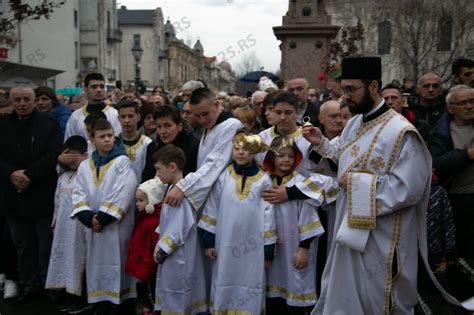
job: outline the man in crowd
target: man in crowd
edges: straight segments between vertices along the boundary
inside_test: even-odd
[[[453,62],[452,67],[452,79],[453,85],[462,84],[469,86],[474,88],[474,60],[470,59],[460,58]]]
[[[319,125],[318,117],[318,110],[315,104],[307,101],[308,88],[309,86],[307,80],[301,77],[296,77],[289,80],[287,84],[287,91],[293,93],[297,96],[300,101],[300,107],[298,115],[298,121],[302,122],[304,117],[310,117],[310,122],[314,125]]]
[[[22,302],[30,298],[44,287],[48,266],[52,236],[51,225],[54,207],[54,197],[57,176],[56,171],[57,158],[61,148],[62,138],[58,124],[53,116],[38,111],[35,107],[35,94],[32,88],[20,84],[11,90],[11,100],[13,104],[14,111],[11,115],[0,120],[0,176],[0,215],[5,216],[10,229],[12,240],[17,252],[20,283],[22,291],[15,301]]]
[[[262,111],[263,100],[267,94],[266,92],[262,91],[256,91],[252,94],[251,101],[251,106],[255,113],[257,117],[257,121],[259,126],[261,126],[261,118],[263,114]]]
[[[416,115],[414,111],[408,108],[401,92],[400,88],[395,85],[391,84],[387,84],[382,90],[382,96],[388,106],[398,113],[403,115],[406,118],[413,124],[415,120]],[[418,126],[422,126],[423,122],[417,121]],[[426,125],[426,123],[424,128],[430,129]]]
[[[65,139],[67,139],[71,136],[75,135],[79,135],[88,140],[88,135],[84,123],[84,119],[91,113],[101,111],[107,116],[107,120],[112,124],[114,131],[116,135],[120,134],[121,128],[118,118],[118,111],[112,107],[105,104],[104,101],[106,96],[105,93],[105,79],[103,75],[99,73],[89,73],[84,80],[84,91],[87,95],[88,99],[88,104],[80,109],[73,112],[66,126]]]
[[[307,98],[308,102],[315,103],[317,102],[319,97],[319,93],[317,92],[315,88],[310,87],[308,90]]]
[[[441,94],[442,94],[441,77],[437,74],[433,72],[427,72],[420,77],[417,84],[416,89],[418,96],[409,100],[409,108],[414,111],[416,117],[413,123],[420,133],[424,137],[435,128],[440,118],[446,111],[446,106]]]
[[[474,200],[474,89],[465,85],[459,85],[452,88],[446,98],[447,108],[448,113],[441,118],[439,124],[434,133],[434,138],[430,146],[433,157],[433,164],[440,182],[448,191],[453,210],[456,227],[456,241],[459,257],[474,261],[474,214],[473,210]]]

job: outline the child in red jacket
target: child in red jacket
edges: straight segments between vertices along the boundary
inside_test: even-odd
[[[157,266],[153,257],[153,251],[160,236],[155,231],[159,225],[160,221],[161,206],[166,190],[166,186],[158,178],[154,178],[143,183],[139,186],[136,192],[136,205],[139,212],[136,218],[135,224],[129,246],[129,250],[127,260],[125,266],[125,272],[137,278],[137,284],[138,298],[143,302],[144,308],[144,314],[153,314],[154,304],[150,287],[150,280],[154,278]]]

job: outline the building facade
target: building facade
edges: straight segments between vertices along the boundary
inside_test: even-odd
[[[355,26],[358,21],[364,26],[364,38],[359,46],[359,54],[364,55],[378,56],[382,57],[383,76],[382,80],[384,85],[395,79],[402,80],[405,76],[416,80],[424,71],[433,70],[439,73],[446,82],[451,78],[451,62],[459,57],[474,58],[474,0],[447,0],[443,1],[431,0],[401,0],[389,2],[384,2],[372,0],[356,0],[352,1],[338,0],[325,0],[326,11],[332,16],[333,24],[343,27]]]

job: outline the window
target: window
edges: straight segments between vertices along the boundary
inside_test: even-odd
[[[77,28],[78,26],[78,11],[76,10],[74,10],[74,14],[73,18],[74,22],[74,27]]]
[[[75,69],[78,69],[79,68],[79,64],[78,51],[79,47],[77,46],[79,46],[77,41],[76,40],[74,44],[75,54]]]
[[[392,27],[390,22],[386,21],[385,21],[378,24],[378,53],[379,55],[386,54],[390,54],[391,47],[392,31]]]
[[[437,51],[450,51],[451,49],[452,34],[453,22],[451,17],[449,16],[443,16],[439,19],[438,24],[438,32],[437,30],[438,36]]]
[[[139,45],[140,45],[140,34],[134,34],[133,37],[134,44]]]

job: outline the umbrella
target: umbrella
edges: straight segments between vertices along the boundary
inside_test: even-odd
[[[242,77],[238,81],[253,83],[258,83],[260,79],[262,76],[266,76],[271,79],[275,84],[279,79],[279,77],[272,73],[264,71],[253,71],[246,74]]]
[[[70,96],[80,94],[84,91],[80,88],[76,88],[68,87],[69,88],[64,88],[56,90],[56,94],[61,94],[66,96]]]

